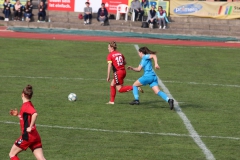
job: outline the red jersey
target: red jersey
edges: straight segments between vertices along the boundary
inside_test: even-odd
[[[30,102],[32,101],[28,101],[28,102],[23,103],[21,108],[20,113],[18,116],[20,120],[20,124],[22,135],[22,139],[27,140],[29,139],[29,135],[30,136],[38,135],[35,124],[33,126],[31,132],[28,133],[26,130],[30,125],[32,117],[33,114],[37,112],[36,111],[32,103]]]
[[[112,51],[112,52],[108,54],[107,58],[107,62],[110,63],[112,63],[113,71],[114,72],[118,71],[119,70],[125,70],[125,66],[124,61],[125,63],[125,57],[120,52],[116,51]]]

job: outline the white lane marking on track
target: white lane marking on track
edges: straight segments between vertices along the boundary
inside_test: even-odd
[[[215,158],[213,154],[211,152],[203,142],[198,134],[195,130],[191,123],[187,117],[182,111],[178,103],[173,97],[168,89],[163,83],[159,77],[157,76],[158,77],[158,81],[159,85],[168,96],[169,98],[173,98],[175,102],[174,104],[175,106],[174,108],[180,117],[183,121],[190,135],[198,146],[199,146],[205,155],[207,160],[215,160]],[[138,45],[134,45],[134,46],[137,51],[139,50],[139,46]]]
[[[106,81],[106,79],[102,79],[86,78],[76,78],[60,77],[42,77],[26,76],[8,76],[0,75],[1,78],[20,78],[37,79],[53,79],[70,80],[83,80],[90,81],[88,80],[96,81],[100,81],[98,80],[105,81]],[[183,84],[198,85],[205,85],[214,86],[229,87],[240,88],[240,85],[223,84],[204,83],[192,82],[188,82],[172,81],[163,81],[161,82],[168,83],[179,83]],[[125,79],[123,80],[130,81],[134,81],[136,80],[129,79]]]
[[[122,131],[116,130],[98,129],[90,128],[72,127],[61,126],[53,125],[46,125],[36,124],[37,127],[50,128],[62,129],[77,130],[82,130],[91,131],[102,132],[119,133],[139,134],[154,135],[168,136],[185,137],[193,137],[190,135],[185,134],[169,133],[159,133],[149,132],[145,132],[139,131],[141,132],[133,131]],[[221,139],[239,140],[240,140],[240,138],[236,137],[231,137],[213,136],[199,136],[204,138]],[[0,123],[6,124],[10,124],[19,125],[19,123],[18,122],[4,121],[0,121]]]

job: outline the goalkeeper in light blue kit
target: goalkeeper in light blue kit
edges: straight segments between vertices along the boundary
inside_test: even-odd
[[[146,47],[141,47],[138,52],[139,55],[142,60],[141,61],[138,67],[135,68],[131,66],[128,66],[128,69],[136,72],[140,72],[143,68],[144,72],[143,76],[134,82],[133,87],[133,93],[135,100],[134,100],[128,104],[134,105],[138,105],[140,104],[139,99],[138,87],[149,84],[152,89],[154,92],[156,94],[162,98],[164,100],[169,103],[169,104],[171,111],[174,107],[174,100],[169,98],[162,90],[161,92],[158,86],[158,78],[154,71],[152,67],[152,60],[150,59],[153,59],[155,64],[155,69],[159,69],[160,68],[157,62],[157,59],[156,52],[154,52],[150,50]]]

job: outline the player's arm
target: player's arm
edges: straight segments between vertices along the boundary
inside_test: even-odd
[[[149,59],[153,59],[153,61],[154,59],[155,69],[160,69],[160,65],[159,67],[157,60],[157,56],[154,54],[150,54]]]
[[[34,125],[36,121],[38,113],[37,115],[36,111],[34,114],[32,114],[31,122],[29,127],[27,129],[26,128],[27,132],[31,132],[32,128]]]
[[[128,66],[127,68],[128,70],[132,70],[136,72],[140,72],[142,70],[142,66],[140,64],[139,66],[135,68],[131,66]]]
[[[107,81],[110,81],[110,74],[112,66],[112,61],[108,61],[108,65],[107,74]]]

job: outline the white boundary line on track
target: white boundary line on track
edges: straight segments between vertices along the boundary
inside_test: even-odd
[[[153,135],[168,136],[185,137],[193,137],[190,135],[185,134],[169,133],[160,133],[148,132],[126,131],[113,130],[101,129],[88,128],[74,127],[58,126],[54,126],[46,125],[36,124],[37,127],[51,128],[60,129],[77,130],[93,131],[100,132],[118,133],[140,134]],[[240,140],[240,138],[235,137],[231,137],[213,136],[199,136],[204,138],[221,139],[239,140]],[[0,123],[6,124],[10,124],[19,125],[19,123],[18,122],[4,121],[0,121]]]
[[[36,79],[53,79],[70,80],[83,80],[90,81],[88,80],[96,81],[100,81],[98,80],[105,81],[107,80],[105,79],[101,79],[85,78],[76,78],[60,77],[41,77],[25,76],[8,76],[0,75],[0,78],[19,78]],[[229,87],[240,88],[240,85],[223,84],[204,83],[192,82],[188,82],[172,81],[163,81],[161,82],[168,83],[179,83],[183,84],[198,85],[205,85],[214,86]],[[124,80],[129,81],[136,81],[134,80],[128,79],[124,79]]]
[[[205,155],[207,160],[215,160],[215,158],[213,154],[211,152],[203,142],[198,134],[195,130],[191,123],[187,117],[182,111],[178,103],[173,97],[168,89],[163,83],[159,77],[157,76],[158,77],[158,81],[159,85],[163,91],[170,97],[168,98],[173,98],[175,102],[174,103],[174,108],[180,117],[183,121],[190,135],[198,146],[199,146]],[[134,45],[134,46],[137,51],[139,50],[139,46],[138,45]]]

